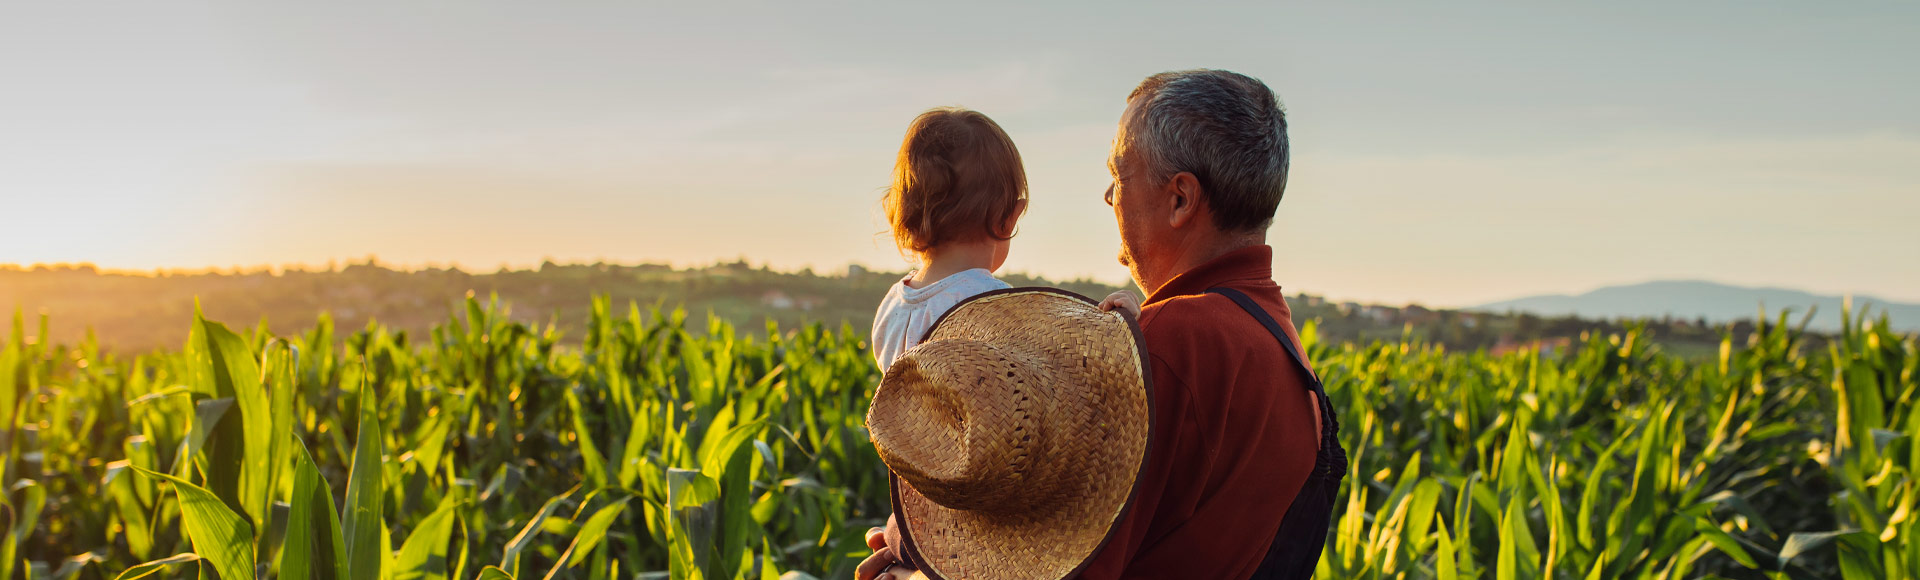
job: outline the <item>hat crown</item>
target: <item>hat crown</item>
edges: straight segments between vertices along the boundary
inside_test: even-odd
[[[900,534],[898,547],[930,578],[953,580],[1056,580],[1073,576],[1115,531],[1141,475],[1152,429],[1151,386],[1139,330],[1124,313],[1101,311],[1094,300],[1054,288],[1015,288],[968,297],[942,315],[918,346],[901,356],[882,379],[866,418],[876,448],[892,472],[889,485]]]
[[[926,343],[908,351],[888,370],[870,406],[868,424],[876,449],[889,468],[928,499],[947,508],[989,514],[1026,512],[1056,495],[1058,487],[1055,435],[1059,429],[1054,396],[1055,379],[1047,366],[1011,350],[974,340],[946,340]]]

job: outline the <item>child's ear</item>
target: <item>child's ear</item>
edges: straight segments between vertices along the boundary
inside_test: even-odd
[[[1005,233],[1005,237],[1012,237],[1016,232],[1018,220],[1024,215],[1028,208],[1028,199],[1023,198],[1016,201],[1016,205],[1014,210],[1008,214],[1006,223],[1002,226],[1001,231]]]

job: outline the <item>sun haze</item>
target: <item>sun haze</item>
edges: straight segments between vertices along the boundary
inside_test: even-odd
[[[398,265],[527,266],[543,260],[704,263],[744,256],[782,268],[904,267],[885,235],[878,204],[905,124],[927,107],[959,104],[985,112],[1005,127],[1026,159],[1033,200],[1006,268],[1060,278],[1124,279],[1111,212],[1102,202],[1108,146],[1127,91],[1148,73],[1195,67],[1227,68],[1266,80],[1285,100],[1293,130],[1293,178],[1271,235],[1281,284],[1338,298],[1453,305],[1653,279],[1686,278],[1920,299],[1920,108],[1920,28],[1915,5],[1876,5],[1874,14],[1829,4],[1611,2],[1598,6],[1405,3],[1399,6],[1280,3],[1234,8],[1007,3],[962,11],[886,4],[837,11],[777,2],[748,7],[473,2],[426,4],[15,3],[0,10],[0,263],[82,262],[135,270],[341,262],[373,255]]]

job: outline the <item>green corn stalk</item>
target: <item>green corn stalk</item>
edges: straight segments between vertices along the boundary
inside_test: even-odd
[[[861,532],[887,515],[885,472],[863,431],[865,406],[878,375],[859,331],[816,324],[749,334],[714,320],[691,325],[683,311],[593,299],[580,338],[524,322],[497,301],[470,299],[430,332],[410,334],[376,324],[338,335],[324,316],[312,329],[276,338],[263,324],[243,334],[196,316],[185,349],[125,356],[89,342],[59,346],[32,339],[22,315],[0,348],[0,514],[1,572],[136,577],[189,570],[287,578],[710,578],[847,577],[864,549]],[[1748,334],[1725,334],[1719,353],[1695,359],[1666,353],[1639,328],[1591,336],[1558,354],[1455,352],[1408,337],[1396,342],[1327,344],[1305,323],[1302,339],[1333,398],[1353,464],[1319,570],[1325,578],[1464,578],[1919,577],[1920,543],[1915,542],[1916,372],[1920,341],[1852,312],[1840,334],[1816,335],[1778,315]]]

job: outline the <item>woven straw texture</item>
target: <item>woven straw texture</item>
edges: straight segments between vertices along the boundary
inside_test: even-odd
[[[1149,435],[1150,412],[1144,367],[1135,329],[1123,315],[1101,311],[1086,299],[1059,291],[1024,289],[986,294],[959,305],[934,326],[924,344],[908,351],[888,370],[870,409],[868,423],[881,457],[898,478],[896,510],[913,550],[930,577],[951,580],[1057,580],[1073,573],[1101,547],[1129,501],[1143,462]]]

